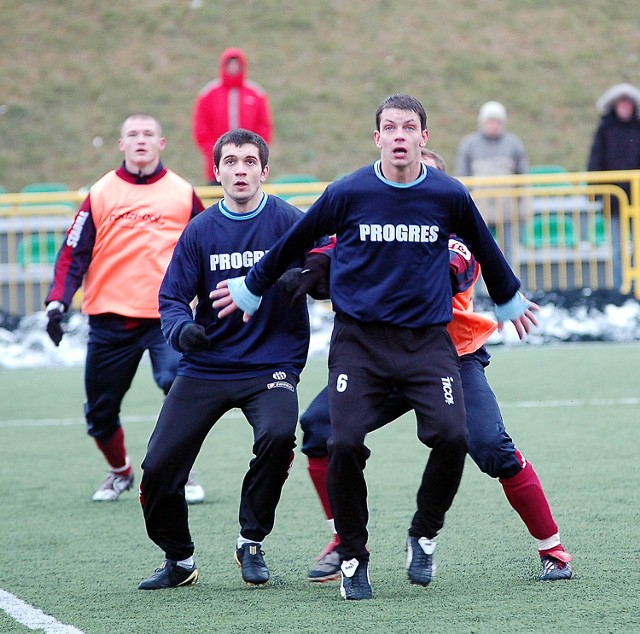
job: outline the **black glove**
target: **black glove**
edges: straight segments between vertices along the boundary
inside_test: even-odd
[[[320,253],[314,253],[307,256],[303,267],[288,270],[279,278],[278,283],[288,295],[292,304],[304,297],[307,293],[316,300],[329,299],[329,277],[331,261],[330,256]]]
[[[208,350],[212,349],[212,343],[208,338],[205,332],[205,328],[201,325],[191,322],[183,326],[178,337],[178,344],[181,351],[186,352],[196,352]]]
[[[47,314],[48,321],[46,329],[50,338],[56,346],[59,346],[64,333],[61,324],[64,314],[63,306],[52,306],[51,303],[48,307]]]

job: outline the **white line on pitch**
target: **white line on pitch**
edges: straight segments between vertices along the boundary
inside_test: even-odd
[[[637,406],[640,402],[640,397],[626,397],[611,399],[596,399],[586,400],[576,399],[533,401],[499,402],[501,408],[517,408],[521,409],[534,408],[583,407],[620,405],[625,406]],[[0,420],[0,428],[25,427],[36,427],[59,426],[85,424],[85,420],[80,418],[50,418],[46,419],[28,419]],[[155,421],[155,417],[145,416],[126,416],[122,418],[122,423],[137,423]],[[239,410],[233,410],[223,416],[231,419],[243,417]]]
[[[24,419],[0,420],[0,428],[23,427],[39,427],[58,426],[81,425],[85,424],[85,418],[44,418],[40,419]],[[123,423],[136,423],[155,422],[157,417],[151,416],[125,416],[121,418]],[[238,418],[242,416],[239,411],[232,411],[225,414],[223,418]]]
[[[14,595],[4,590],[0,589],[0,608],[16,621],[33,630],[44,630],[45,634],[85,634],[80,630],[73,626],[62,623],[53,617],[23,601]]]
[[[596,406],[629,405],[634,406],[640,404],[640,398],[636,397],[627,397],[629,398],[605,399],[595,399],[587,400],[575,399],[536,401],[499,402],[500,408],[535,408],[558,407],[589,406]]]

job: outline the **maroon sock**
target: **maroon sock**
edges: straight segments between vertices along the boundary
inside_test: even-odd
[[[545,555],[549,555],[563,563],[567,563],[572,561],[572,556],[566,551],[561,543],[549,549],[538,550],[540,557],[544,557]]]
[[[308,458],[308,469],[310,476],[328,520],[333,520],[333,514],[329,499],[327,485],[327,478],[328,456],[319,458],[311,457]]]
[[[104,456],[111,469],[121,475],[127,476],[131,474],[132,469],[129,463],[124,441],[124,432],[122,427],[120,427],[108,442],[104,443],[100,441],[96,440],[96,444]]]
[[[538,540],[545,540],[558,533],[558,527],[554,519],[547,499],[540,481],[532,465],[527,462],[524,468],[517,474],[510,478],[500,478],[499,481],[503,487],[506,496],[513,509],[517,512],[533,537]]]

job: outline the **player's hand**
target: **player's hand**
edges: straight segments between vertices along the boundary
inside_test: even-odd
[[[206,334],[205,329],[202,325],[191,322],[183,326],[178,337],[178,346],[182,352],[198,352],[212,349],[212,343],[208,338]]]
[[[47,310],[46,312],[48,321],[46,329],[50,338],[56,346],[59,346],[64,333],[61,324],[65,312],[64,305],[60,302],[52,302],[47,305]]]
[[[521,316],[510,320],[514,326],[520,340],[523,340],[528,333],[533,329],[531,328],[538,326],[537,316],[533,314],[539,310],[539,305],[527,299],[528,304],[527,308]],[[499,331],[503,330],[503,325],[502,321],[498,326]]]
[[[216,310],[218,310],[218,317],[222,319],[239,309],[232,297],[228,285],[228,280],[223,280],[217,284],[216,289],[209,294],[210,299],[214,300],[211,306]],[[245,312],[243,316],[243,320],[246,324],[250,318],[250,314]]]
[[[279,278],[278,283],[288,295],[292,305],[308,294],[313,298],[319,300],[329,299],[329,278],[331,259],[327,254],[313,253],[308,255],[302,268],[296,268],[288,270]]]
[[[288,270],[280,276],[276,284],[283,289],[289,298],[291,306],[296,303],[296,301],[304,294],[300,291],[301,285],[301,274],[303,269],[301,267],[297,267]],[[306,290],[304,292],[306,295]]]

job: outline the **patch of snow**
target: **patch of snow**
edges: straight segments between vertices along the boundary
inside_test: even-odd
[[[506,323],[501,331],[495,331],[486,345],[539,345],[552,342],[600,341],[626,342],[640,339],[640,303],[632,297],[609,292],[601,293],[586,288],[575,291],[549,294],[531,298],[541,306],[537,316],[539,325],[521,342],[512,324]],[[0,368],[73,367],[82,366],[85,360],[88,329],[88,319],[79,312],[71,313],[64,324],[65,334],[58,348],[52,343],[46,332],[47,318],[43,311],[17,319],[9,319],[6,314],[0,321]],[[309,357],[327,355],[333,321],[333,314],[329,302],[312,301],[309,305],[311,332]],[[493,317],[490,301],[477,301],[477,311]]]

